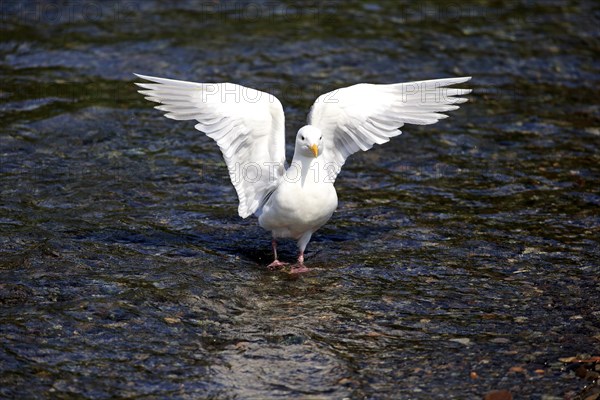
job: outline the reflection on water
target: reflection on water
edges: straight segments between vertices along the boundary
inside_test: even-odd
[[[469,5],[428,2],[418,6],[400,2],[365,3],[227,2],[179,2],[169,5],[155,1],[79,2],[1,2],[0,173],[0,398],[85,398],[132,397],[165,398],[480,398],[491,389],[508,389],[518,398],[560,398],[577,394],[585,385],[558,358],[599,353],[600,329],[598,301],[600,117],[595,87],[599,79],[597,7],[593,2],[481,3]],[[186,124],[166,120],[134,92],[132,72],[203,81],[231,81],[275,93],[285,106],[289,141],[303,122],[311,102],[323,92],[360,81],[383,83],[473,74],[471,102],[435,126],[411,127],[391,143],[352,157],[337,180],[340,206],[330,223],[315,235],[306,260],[315,270],[299,279],[264,270],[271,257],[269,238],[253,221],[236,217],[237,200],[215,145]],[[294,243],[283,244],[283,258],[294,257]]]

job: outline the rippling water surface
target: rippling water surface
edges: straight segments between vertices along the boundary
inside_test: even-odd
[[[148,1],[94,2],[2,1],[0,57],[0,398],[62,398],[379,399],[479,398],[492,389],[508,389],[518,398],[549,399],[574,396],[586,386],[558,358],[600,354],[599,259],[600,194],[599,9],[596,2],[425,2],[417,6],[410,2],[168,2]],[[253,218],[242,220],[236,215],[237,201],[216,146],[187,123],[166,120],[134,91],[132,72],[199,81],[230,81],[276,93],[286,109],[288,142],[303,123],[309,106],[320,93],[359,82],[386,83],[472,74],[470,102],[437,125],[405,128],[403,135],[386,145],[352,157],[337,180],[340,208],[309,245],[308,263],[314,271],[297,278],[263,268],[271,260],[270,239]],[[294,258],[294,243],[283,244],[283,259]]]

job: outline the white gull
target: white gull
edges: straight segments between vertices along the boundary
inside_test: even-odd
[[[159,103],[155,108],[164,112],[166,117],[177,120],[196,120],[195,128],[215,140],[221,150],[239,199],[238,213],[243,218],[256,214],[260,226],[272,233],[274,260],[268,267],[275,270],[287,264],[278,260],[276,239],[291,238],[296,240],[299,252],[298,260],[291,272],[303,272],[308,270],[304,264],[304,251],[313,234],[330,219],[338,204],[334,182],[347,158],[355,152],[369,150],[375,144],[382,144],[401,134],[400,128],[406,124],[429,125],[448,116],[442,113],[454,110],[467,99],[459,96],[468,94],[471,90],[447,87],[468,81],[471,77],[464,77],[390,84],[372,84],[362,83],[332,91],[318,97],[311,109],[306,126],[302,127],[296,135],[294,156],[290,165],[286,165],[284,115],[280,101],[274,95],[231,83],[199,83],[160,78],[135,74],[140,78],[153,83],[137,83],[146,99]]]

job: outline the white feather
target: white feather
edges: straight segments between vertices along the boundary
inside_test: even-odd
[[[229,175],[238,195],[239,201],[238,213],[243,219],[258,211],[269,194],[276,188],[277,182],[282,175],[285,159],[284,115],[282,105],[277,98],[267,93],[231,83],[197,83],[160,78],[135,74],[140,78],[155,83],[137,83],[143,90],[138,91],[149,100],[162,104],[154,107],[164,112],[166,117],[177,120],[194,120],[198,122],[195,127],[216,141],[222,152],[229,171]]]
[[[376,144],[383,144],[393,137],[401,134],[400,128],[405,124],[428,125],[448,116],[441,113],[457,109],[459,104],[468,100],[457,96],[470,93],[469,89],[453,89],[446,86],[467,82],[471,77],[462,77],[383,85],[363,83],[340,89],[321,95],[315,102],[308,117],[308,124],[315,126],[322,131],[324,144],[323,155],[326,163],[334,163],[335,171],[331,178],[335,178],[348,157],[359,150],[366,151]]]

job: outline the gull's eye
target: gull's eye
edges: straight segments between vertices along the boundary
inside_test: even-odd
[[[301,140],[304,141],[305,140],[304,136],[301,136]]]
[[[321,136],[319,140],[322,140],[322,136]]]

